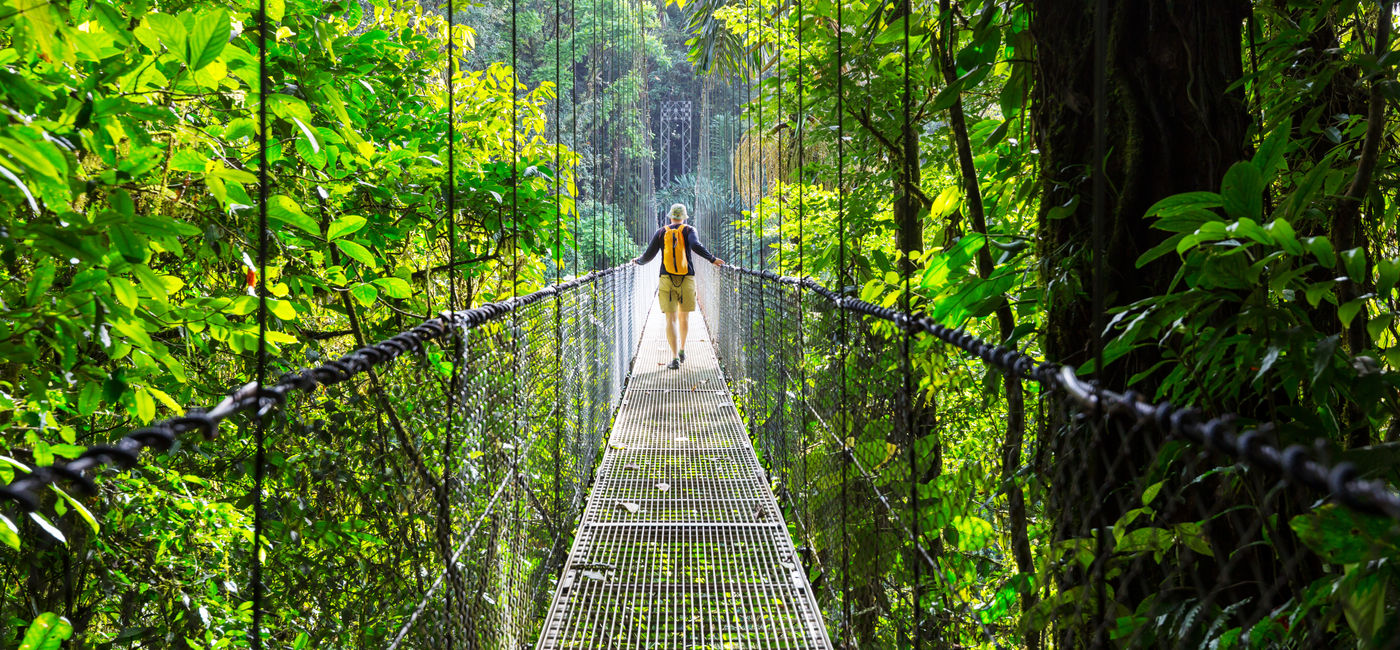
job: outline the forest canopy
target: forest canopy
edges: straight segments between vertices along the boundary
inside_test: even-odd
[[[340,356],[449,310],[478,306],[629,261],[657,223],[657,206],[686,202],[718,255],[742,266],[804,277],[882,307],[899,307],[1066,366],[1113,389],[1226,415],[1394,485],[1400,441],[1400,122],[1393,3],[1352,0],[924,0],[696,0],[660,3],[589,0],[458,3],[449,28],[446,1],[430,0],[266,0],[270,42],[259,51],[257,0],[5,0],[0,15],[0,485],[222,396],[257,376],[259,286],[268,287],[266,340],[273,376]],[[880,516],[853,524],[866,543],[852,549],[816,535],[803,541],[813,559],[857,553],[853,582],[822,605],[853,601],[858,616],[828,623],[853,645],[901,648],[911,627],[971,647],[988,627],[1013,645],[1077,647],[1088,638],[1063,628],[1091,568],[1109,575],[1113,639],[1122,646],[1268,647],[1317,643],[1379,647],[1400,632],[1397,529],[1242,466],[1204,461],[1177,441],[1149,440],[1043,412],[1046,395],[1007,373],[978,369],[930,338],[910,342],[918,433],[903,441],[871,420],[842,442],[878,468],[874,487],[917,512],[924,547],[939,550],[966,611],[953,612],[926,595],[947,587],[878,547],[908,548]],[[250,422],[208,440],[193,435],[130,472],[103,472],[95,496],[54,488],[34,514],[0,511],[0,648],[20,647],[39,630],[96,647],[245,647],[251,618],[242,574],[252,533]],[[270,441],[278,538],[297,550],[281,580],[347,548],[374,558],[395,545],[369,532],[370,504],[408,499],[357,446],[381,444],[383,433],[321,404]],[[390,626],[352,592],[354,572],[412,575],[407,559],[311,575],[300,584],[307,593],[334,593],[348,626],[335,618],[290,598],[273,603],[286,647],[381,647]],[[854,384],[898,369],[896,329],[874,326],[863,336],[890,347],[864,363],[805,354],[802,369]],[[680,150],[694,153],[677,168],[659,162],[662,101],[691,101]],[[1197,582],[1235,563],[1283,569],[1203,594]],[[265,152],[270,251],[259,277],[260,155]],[[1112,543],[1116,565],[1075,568],[1066,552]],[[428,540],[436,513],[422,510],[395,523]],[[735,387],[751,424],[766,407],[742,395],[786,388]],[[549,562],[531,556],[522,569],[550,587]],[[1166,510],[1157,494],[1226,511]],[[421,411],[428,396],[403,390],[394,408]],[[558,484],[546,517],[573,519]],[[423,432],[403,447],[437,448],[442,440]],[[1084,484],[1114,487],[1111,498],[1093,502]],[[455,373],[442,349],[424,363]],[[499,459],[509,442],[472,452]],[[889,462],[908,453],[919,473]]]

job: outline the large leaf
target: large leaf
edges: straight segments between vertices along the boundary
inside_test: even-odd
[[[1293,517],[1289,524],[1303,542],[1326,561],[1338,564],[1350,564],[1393,555],[1400,551],[1400,526],[1385,518],[1360,514],[1335,504],[1325,504],[1314,511]]]
[[[168,50],[187,61],[187,52],[188,30],[184,22],[175,16],[161,13],[151,13],[146,18],[146,24]]]
[[[372,282],[380,288],[383,293],[394,299],[402,299],[409,298],[412,294],[412,288],[407,281],[399,278],[390,277],[377,279]]]
[[[1262,219],[1264,179],[1258,168],[1252,162],[1243,161],[1235,163],[1226,173],[1221,188],[1221,194],[1227,214],[1239,218],[1247,217],[1257,221]]]
[[[52,612],[46,612],[41,614],[32,621],[21,642],[18,650],[58,650],[63,642],[71,638],[73,631],[71,625],[66,619]]]
[[[320,227],[318,223],[303,212],[300,206],[284,195],[277,195],[270,198],[268,206],[268,218],[272,219],[298,228],[312,235],[320,235]]]
[[[351,240],[335,240],[335,244],[339,250],[361,265],[372,268],[377,268],[377,263],[373,254],[365,247]]]
[[[186,18],[188,32],[184,58],[191,71],[199,71],[216,61],[227,44],[231,35],[231,25],[229,15],[224,11],[220,10]]]
[[[330,225],[327,238],[333,240],[358,231],[365,226],[367,222],[365,218],[357,215],[345,215],[338,218]]]
[[[0,514],[0,542],[4,542],[8,546],[15,550],[19,550],[20,546],[20,542],[18,534],[18,529],[15,523],[3,514]]]

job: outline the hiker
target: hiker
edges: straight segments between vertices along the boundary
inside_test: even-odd
[[[713,255],[699,243],[695,228],[684,223],[688,217],[685,205],[677,203],[672,205],[669,212],[670,223],[656,230],[646,251],[632,262],[638,265],[646,264],[659,252],[663,252],[663,263],[660,272],[659,299],[661,309],[666,316],[666,332],[673,356],[668,369],[678,369],[685,360],[684,347],[688,332],[688,315],[696,308],[696,291],[691,252],[695,252],[716,266],[722,266],[724,262]]]

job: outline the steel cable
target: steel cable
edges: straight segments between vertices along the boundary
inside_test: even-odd
[[[1400,521],[1400,494],[1380,481],[1363,478],[1354,462],[1327,463],[1314,459],[1306,446],[1295,444],[1279,448],[1268,440],[1275,426],[1268,422],[1239,431],[1236,414],[1208,416],[1198,408],[1161,401],[1154,404],[1135,391],[1117,392],[1079,378],[1071,367],[1038,360],[1017,349],[991,343],[960,329],[942,325],[920,312],[907,312],[844,296],[809,277],[784,276],[770,271],[760,271],[729,265],[722,272],[757,278],[773,283],[804,288],[844,312],[891,322],[901,330],[930,336],[978,358],[986,364],[1043,386],[1074,402],[1086,415],[1103,414],[1128,418],[1134,424],[1162,434],[1179,437],[1261,469],[1284,480],[1327,493],[1339,503],[1351,509]]]
[[[568,280],[532,293],[455,312],[445,312],[410,329],[315,367],[284,375],[277,383],[260,389],[258,382],[251,382],[234,391],[211,409],[194,408],[179,416],[161,420],[133,431],[114,444],[90,446],[73,460],[40,467],[0,488],[0,499],[12,501],[26,512],[38,510],[40,504],[35,491],[63,480],[85,495],[95,492],[94,480],[87,473],[105,466],[126,470],[138,465],[140,452],[148,448],[168,451],[180,436],[194,431],[212,439],[221,422],[238,413],[268,413],[285,403],[292,393],[309,393],[319,387],[338,384],[410,352],[421,352],[423,344],[446,337],[454,327],[467,331],[505,319],[519,309],[553,297],[575,287],[593,285],[599,280],[627,271],[632,266],[628,263]]]

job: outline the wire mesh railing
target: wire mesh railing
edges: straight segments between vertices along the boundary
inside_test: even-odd
[[[24,508],[36,507],[47,483],[90,489],[93,475],[115,476],[107,464],[171,482],[190,538],[223,540],[222,544],[163,549],[129,561],[162,564],[172,552],[203,556],[200,575],[170,574],[178,589],[199,590],[202,598],[238,599],[254,552],[241,534],[220,538],[215,529],[241,526],[239,505],[206,500],[200,487],[247,481],[250,458],[233,456],[198,478],[136,464],[141,446],[168,449],[190,431],[220,436],[220,420],[231,420],[235,434],[244,439],[259,412],[266,417],[267,471],[282,478],[264,493],[263,582],[266,587],[264,639],[277,647],[415,648],[516,648],[532,643],[580,512],[591,472],[640,339],[640,326],[655,289],[655,270],[625,265],[568,281],[522,297],[433,318],[414,330],[287,377],[265,390],[245,386],[214,410],[199,410],[133,432],[116,445],[95,447],[74,461],[37,469],[0,489],[0,495]],[[159,626],[190,639],[167,639],[171,647],[192,647],[213,636],[208,610],[162,599],[157,584],[84,602],[85,611],[71,618],[74,630],[119,628],[132,640]],[[136,511],[108,524],[104,550],[118,553],[128,536],[140,536],[151,519]],[[74,579],[66,569],[36,567],[30,577],[60,589]]]
[[[1267,425],[1238,427],[1231,416],[1208,417],[1197,410],[1105,390],[1062,368],[912,315],[829,290],[812,280],[732,268],[701,273],[702,304],[724,369],[772,479],[837,647],[1334,647],[1339,643],[1395,648],[1395,626],[1375,600],[1332,595],[1362,585],[1380,585],[1400,554],[1400,501],[1392,486],[1360,476],[1352,463],[1328,463],[1304,442],[1281,446]],[[1024,383],[1029,412],[1015,415],[1000,392],[1004,372]],[[1008,440],[1007,420],[1018,415],[1028,418],[1027,440]]]

